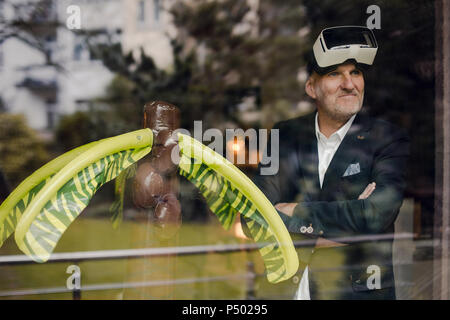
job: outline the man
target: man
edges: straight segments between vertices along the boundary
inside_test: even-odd
[[[402,202],[405,185],[405,171],[409,150],[409,139],[404,131],[384,121],[371,118],[361,114],[365,88],[364,71],[373,61],[377,49],[375,38],[369,29],[362,27],[336,27],[323,30],[314,47],[312,61],[309,65],[310,76],[305,85],[306,92],[315,102],[318,111],[309,115],[281,122],[273,127],[279,130],[280,150],[279,172],[275,175],[255,177],[255,183],[274,205],[294,239],[316,239],[315,248],[303,248],[298,251],[301,264],[300,283],[295,283],[295,299],[395,299],[395,292],[392,259],[392,244],[395,220]]]

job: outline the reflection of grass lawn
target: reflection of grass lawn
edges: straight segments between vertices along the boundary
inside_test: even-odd
[[[258,252],[252,253],[239,252],[231,254],[214,254],[187,256],[168,258],[151,258],[84,262],[80,263],[82,285],[181,279],[188,279],[242,274],[246,273],[246,264],[249,258],[256,262],[258,272],[264,271]],[[108,219],[78,218],[70,227],[59,242],[55,252],[89,251],[139,248],[148,247],[206,245],[225,243],[238,243],[243,241],[232,236],[231,232],[226,231],[215,221],[208,224],[194,224],[184,223],[176,239],[169,242],[160,242],[152,236],[152,230],[145,222],[141,223],[126,221],[115,231]],[[164,287],[155,287],[120,290],[90,291],[82,292],[82,299],[114,299],[118,298],[133,299],[163,298],[186,299],[245,299],[246,281],[241,279],[211,282],[182,284],[172,288]],[[71,263],[47,263],[0,267],[0,291],[43,288],[64,287],[68,276],[66,269]],[[11,237],[0,250],[0,254],[21,254]],[[71,293],[21,297],[36,299],[71,299]]]
[[[252,261],[255,265],[255,271],[260,274],[265,271],[260,254],[256,251],[251,253],[241,252],[226,254],[211,254],[171,257],[96,261],[79,263],[82,286],[129,282],[134,283],[147,281],[172,280],[244,275],[247,271],[247,262]],[[113,229],[109,219],[80,217],[67,229],[54,252],[62,252],[108,250],[171,246],[188,246],[241,243],[246,241],[234,237],[231,232],[223,229],[215,219],[206,224],[183,223],[175,240],[160,243],[153,235],[153,229],[143,222],[125,220],[117,230]],[[246,299],[247,281],[243,277],[209,282],[185,283],[170,287],[166,286],[95,291],[82,291],[82,299]],[[26,289],[65,287],[68,276],[66,269],[72,263],[48,263],[40,264],[34,263],[30,265],[0,266],[0,291],[6,291]],[[292,278],[277,285],[269,284],[264,276],[255,279],[256,298],[261,299],[268,298],[275,299],[279,298],[291,299]],[[17,299],[72,299],[71,293],[58,293],[32,296],[10,297]],[[22,254],[17,248],[11,236],[0,250],[0,255]]]

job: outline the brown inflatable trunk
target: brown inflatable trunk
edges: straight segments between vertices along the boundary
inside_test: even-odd
[[[181,226],[181,207],[178,198],[178,184],[177,165],[172,161],[171,154],[178,141],[174,138],[174,130],[178,129],[180,121],[179,110],[176,106],[162,101],[154,101],[145,105],[144,112],[143,127],[152,129],[154,136],[152,149],[151,153],[139,162],[135,178],[133,182],[133,203],[140,211],[139,217],[146,226],[146,234],[136,234],[137,239],[132,239],[147,247],[172,247],[178,244],[178,231]],[[135,262],[129,261],[128,275],[132,277],[126,281],[140,282],[165,281],[167,282],[157,287],[145,287],[137,289],[128,290],[127,299],[173,299],[173,287],[170,283],[174,280],[176,256],[171,256],[159,258],[145,258]]]

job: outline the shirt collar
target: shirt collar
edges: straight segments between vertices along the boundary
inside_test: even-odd
[[[338,137],[339,141],[342,141],[350,128],[356,116],[356,114],[355,114],[337,131],[333,133],[330,137],[330,138],[334,136],[335,135]],[[318,112],[316,112],[315,119],[315,128],[316,136],[319,141],[323,139],[328,139],[320,132],[318,122]]]

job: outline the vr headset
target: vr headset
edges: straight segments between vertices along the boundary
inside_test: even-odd
[[[378,48],[377,42],[373,33],[369,28],[358,26],[341,26],[323,29],[314,44],[313,49],[313,56],[308,67],[309,71],[315,71],[320,74],[325,74],[335,69],[339,65],[349,60],[353,60],[359,66],[364,69],[373,64]]]

